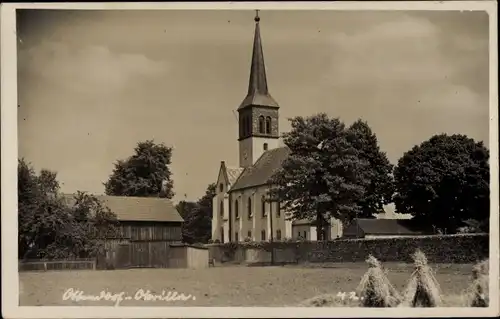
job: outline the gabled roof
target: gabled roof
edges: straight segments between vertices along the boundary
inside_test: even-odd
[[[233,185],[244,170],[244,168],[238,167],[232,167],[226,166],[227,179],[227,183],[228,181],[230,189],[232,185]]]
[[[422,230],[416,228],[414,224],[411,220],[403,219],[354,219],[355,224],[353,225],[358,227],[367,235],[419,235],[424,234]]]
[[[231,187],[230,192],[242,189],[264,185],[268,184],[270,179],[277,170],[281,167],[282,163],[289,155],[289,149],[287,146],[269,150],[263,153],[261,157],[251,166],[245,168],[235,183],[233,187]]]
[[[171,201],[166,199],[160,198],[130,197],[118,196],[97,195],[96,197],[116,215],[119,221],[133,221],[156,222],[182,222],[184,221]],[[75,203],[74,194],[65,194],[64,198],[67,204],[72,205]]]

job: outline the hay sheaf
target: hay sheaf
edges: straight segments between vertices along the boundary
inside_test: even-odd
[[[439,284],[436,279],[432,269],[428,265],[426,256],[422,251],[418,250],[414,253],[413,257],[415,268],[414,272],[412,274],[405,291],[403,301],[399,306],[408,307],[438,307],[442,305],[441,293]]]
[[[472,274],[472,278],[473,282],[466,291],[467,305],[471,307],[489,307],[489,260],[485,260],[473,266]]]
[[[401,302],[401,297],[399,293],[390,282],[385,271],[379,261],[374,257],[371,254],[366,261],[369,266],[369,268],[361,280],[356,290],[356,292],[359,297],[359,304],[363,307],[395,307]]]

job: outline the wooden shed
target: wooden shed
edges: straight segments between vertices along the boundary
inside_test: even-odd
[[[183,235],[181,231],[183,220],[170,200],[159,198],[108,196],[103,195],[96,197],[116,215],[119,222],[120,238],[110,238],[106,240],[104,256],[98,256],[98,268],[115,268],[149,267],[164,268],[169,267],[169,257],[170,243],[181,243]],[[66,195],[71,202],[72,195]]]
[[[184,268],[197,269],[208,268],[209,264],[209,250],[207,247],[191,245],[183,244],[171,244],[170,249],[169,268]]]

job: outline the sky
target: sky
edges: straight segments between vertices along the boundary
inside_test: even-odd
[[[254,27],[254,11],[180,11],[166,10],[144,11],[33,10],[22,12],[18,18],[18,133],[19,153],[38,170],[43,168],[57,171],[63,193],[71,193],[80,190],[101,195],[116,160],[130,157],[137,142],[150,139],[173,147],[172,168],[176,201],[197,199],[203,195],[208,184],[216,181],[221,160],[232,166],[238,165],[238,132],[235,111],[247,93]],[[409,149],[438,133],[461,134],[489,143],[489,53],[488,16],[485,12],[433,11],[319,11],[261,11],[261,33],[270,93],[280,105],[280,131],[285,132],[290,129],[288,118],[324,112],[349,124],[359,118],[367,121],[377,136],[381,148],[393,164]]]

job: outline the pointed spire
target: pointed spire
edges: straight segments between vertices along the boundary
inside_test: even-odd
[[[275,107],[279,107],[276,101],[271,96],[268,90],[266,73],[260,31],[260,18],[258,14],[259,10],[256,10],[256,15],[254,19],[255,23],[255,33],[254,37],[252,58],[248,90],[248,94],[240,106],[239,109],[252,105]]]

